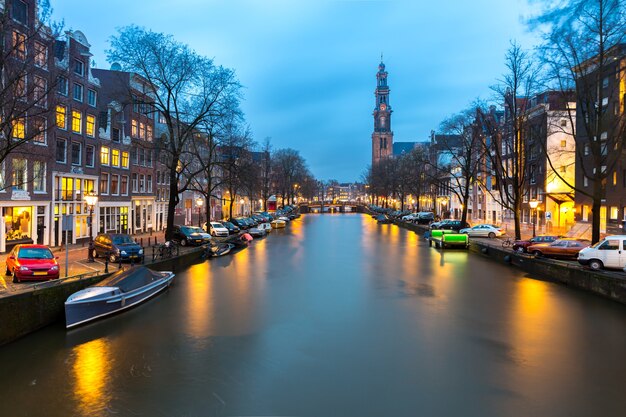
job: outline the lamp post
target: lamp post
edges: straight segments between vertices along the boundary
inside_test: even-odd
[[[204,200],[200,197],[196,199],[196,204],[198,208],[198,226],[201,227],[201,209],[204,203]]]
[[[531,199],[533,200],[529,201],[529,205],[531,209],[531,213],[533,229],[533,239],[536,235],[536,221],[533,212],[536,213],[536,209],[539,202],[535,199]]]
[[[95,206],[98,201],[98,196],[92,191],[91,191],[83,197],[89,208],[90,214],[90,222],[89,235],[90,237],[88,251],[89,249],[88,258],[88,262],[94,262],[93,253],[94,246],[93,243],[93,214]]]

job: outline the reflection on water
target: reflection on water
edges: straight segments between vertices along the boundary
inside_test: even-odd
[[[626,308],[569,288],[530,279],[514,267],[460,250],[436,250],[417,234],[393,225],[378,225],[370,216],[323,214],[302,217],[238,253],[191,266],[177,274],[173,287],[142,306],[78,330],[71,338],[61,326],[52,326],[0,349],[0,415],[5,416],[249,416],[403,416],[524,417],[530,416],[573,417],[626,415],[623,382],[626,377]],[[37,413],[34,404],[46,404],[45,414]]]
[[[72,366],[73,379],[74,383],[73,391],[80,415],[93,415],[107,407],[111,398],[109,392],[110,388],[109,384],[111,379],[111,369],[115,367],[114,358],[110,356],[109,345],[109,340],[102,338],[79,345],[73,348],[73,354],[74,358]]]

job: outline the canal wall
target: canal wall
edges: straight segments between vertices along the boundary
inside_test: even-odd
[[[542,258],[537,258],[531,255],[514,252],[494,245],[500,245],[500,240],[486,240],[482,241],[470,240],[469,252],[489,258],[497,262],[504,263],[517,267],[535,277],[589,292],[626,305],[626,277],[623,273],[614,271],[594,271],[571,262]],[[427,225],[417,225],[397,220],[394,220],[394,224],[417,233],[421,236],[430,229]]]
[[[0,298],[0,346],[15,340],[43,327],[64,319],[64,302],[72,294],[98,282],[111,274],[104,274],[78,280],[60,281],[52,281],[38,285],[34,290],[7,296]],[[191,264],[201,261],[204,248],[199,247],[186,251],[181,256],[145,264],[152,269],[163,271],[171,271],[176,272],[186,268]],[[109,272],[117,271],[117,264],[109,264]]]

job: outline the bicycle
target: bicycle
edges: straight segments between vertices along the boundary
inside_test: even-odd
[[[506,239],[503,239],[502,242],[502,247],[504,248],[508,248],[512,246],[513,245],[513,241],[510,237],[506,237]]]

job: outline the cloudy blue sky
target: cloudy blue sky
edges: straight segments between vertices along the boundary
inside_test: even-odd
[[[504,71],[503,57],[512,38],[530,48],[535,40],[525,29],[522,19],[530,13],[525,0],[163,0],[51,0],[56,19],[63,18],[66,28],[83,31],[90,43],[97,67],[108,68],[104,52],[116,28],[133,23],[171,34],[222,65],[235,69],[245,89],[244,112],[257,142],[269,136],[275,148],[291,147],[300,151],[316,178],[357,181],[371,159],[375,74],[382,51],[389,75],[393,113],[392,126],[396,141],[426,141],[430,131],[437,128],[443,118],[464,108],[477,97],[489,98],[489,88]]]

